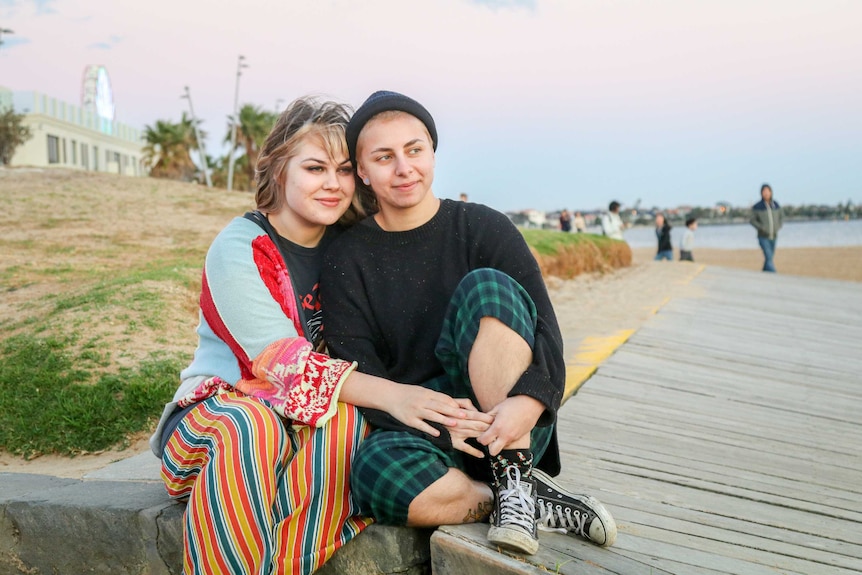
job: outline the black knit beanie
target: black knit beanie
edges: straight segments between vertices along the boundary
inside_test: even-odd
[[[362,105],[354,113],[346,129],[346,137],[350,159],[356,166],[356,148],[359,135],[364,125],[376,115],[386,111],[401,111],[409,114],[420,120],[426,127],[432,140],[432,147],[436,152],[438,139],[434,120],[426,108],[416,101],[400,93],[389,91],[378,91],[370,95]]]

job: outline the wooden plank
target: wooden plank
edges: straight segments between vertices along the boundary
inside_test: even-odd
[[[756,522],[697,509],[690,509],[640,495],[636,496],[605,490],[600,494],[601,500],[613,513],[621,534],[632,534],[638,525],[664,526],[668,529],[689,533],[700,528],[718,530],[725,534],[710,533],[711,538],[733,541],[737,537],[746,537],[748,545],[772,548],[778,545],[792,545],[800,550],[793,555],[809,556],[813,553],[823,553],[859,560],[862,556],[862,546],[828,537],[826,533],[809,533],[761,522]]]
[[[560,412],[559,432],[565,471],[559,481],[600,498],[612,510],[620,530],[613,552],[677,573],[850,573],[862,571],[862,417],[862,389],[859,385],[862,368],[862,288],[841,282],[803,281],[759,274],[707,270],[692,282],[701,290],[694,298],[672,300],[609,359]],[[559,536],[552,541],[565,549],[565,537]]]
[[[488,543],[487,536],[488,524],[472,524],[441,527],[432,537],[432,562],[435,574],[460,575],[467,573],[556,573],[562,575],[600,575],[648,573],[652,571],[655,575],[671,575],[645,558],[631,557],[618,553],[614,547],[606,549],[569,536],[543,532],[539,533],[540,547],[536,555],[528,556],[508,552]],[[441,569],[439,559],[444,545],[453,549],[445,560],[445,566]]]

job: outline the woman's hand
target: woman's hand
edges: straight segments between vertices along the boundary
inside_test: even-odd
[[[483,458],[486,454],[465,442],[468,439],[478,437],[487,430],[494,420],[492,415],[479,411],[468,398],[460,398],[455,400],[465,412],[466,416],[462,419],[457,420],[456,425],[447,427],[451,440],[453,448],[478,458]]]
[[[436,423],[448,428],[454,448],[478,457],[485,456],[480,451],[466,444],[464,440],[477,437],[486,432],[495,417],[479,411],[468,398],[455,399],[445,394],[428,389],[418,385],[401,384],[382,378],[353,371],[342,387],[339,401],[384,411],[405,425],[434,437],[439,437],[440,431],[428,423]]]
[[[389,397],[385,400],[383,409],[401,422],[420,431],[435,437],[441,433],[427,422],[434,422],[451,429],[456,428],[460,422],[470,421],[470,410],[463,407],[459,401],[445,394],[428,389],[418,385],[396,384]],[[467,399],[468,408],[472,406]]]

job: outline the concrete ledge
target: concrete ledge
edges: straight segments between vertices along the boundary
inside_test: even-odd
[[[77,480],[27,474],[0,473],[0,575],[55,574],[177,575],[181,572],[182,554],[182,517],[184,506],[168,500],[161,482]],[[392,574],[425,575],[430,572],[430,531],[373,525],[343,548],[318,572],[325,575],[348,573],[363,575],[387,575]]]

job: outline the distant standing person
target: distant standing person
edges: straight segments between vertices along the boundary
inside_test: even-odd
[[[560,226],[561,231],[566,232],[571,232],[572,226],[571,214],[567,209],[563,209],[560,214],[559,218]]]
[[[694,233],[697,228],[697,222],[696,218],[691,217],[686,220],[685,224],[687,229],[684,234],[681,245],[680,254],[680,261],[688,261],[692,262],[694,261],[692,252],[694,243]]]
[[[584,218],[581,212],[575,212],[574,218],[573,220],[574,226],[577,232],[580,233],[584,232],[586,229],[586,223]]]
[[[663,260],[672,261],[673,257],[673,253],[671,241],[671,226],[664,215],[665,214],[659,213],[655,215],[655,231],[658,243],[658,249],[654,260],[659,261]]]
[[[468,200],[468,194],[466,193],[460,193],[459,197],[460,201],[465,202],[469,201]]]
[[[773,200],[773,193],[770,184],[763,184],[761,188],[761,200],[753,206],[750,223],[756,228],[759,243],[765,258],[762,270],[766,272],[776,272],[773,259],[775,254],[777,235],[783,223],[783,215],[779,204]]]
[[[601,221],[601,225],[602,231],[605,236],[620,240],[624,240],[623,233],[624,225],[620,216],[619,211],[621,206],[619,202],[613,200],[609,205],[609,211],[602,216]]]

